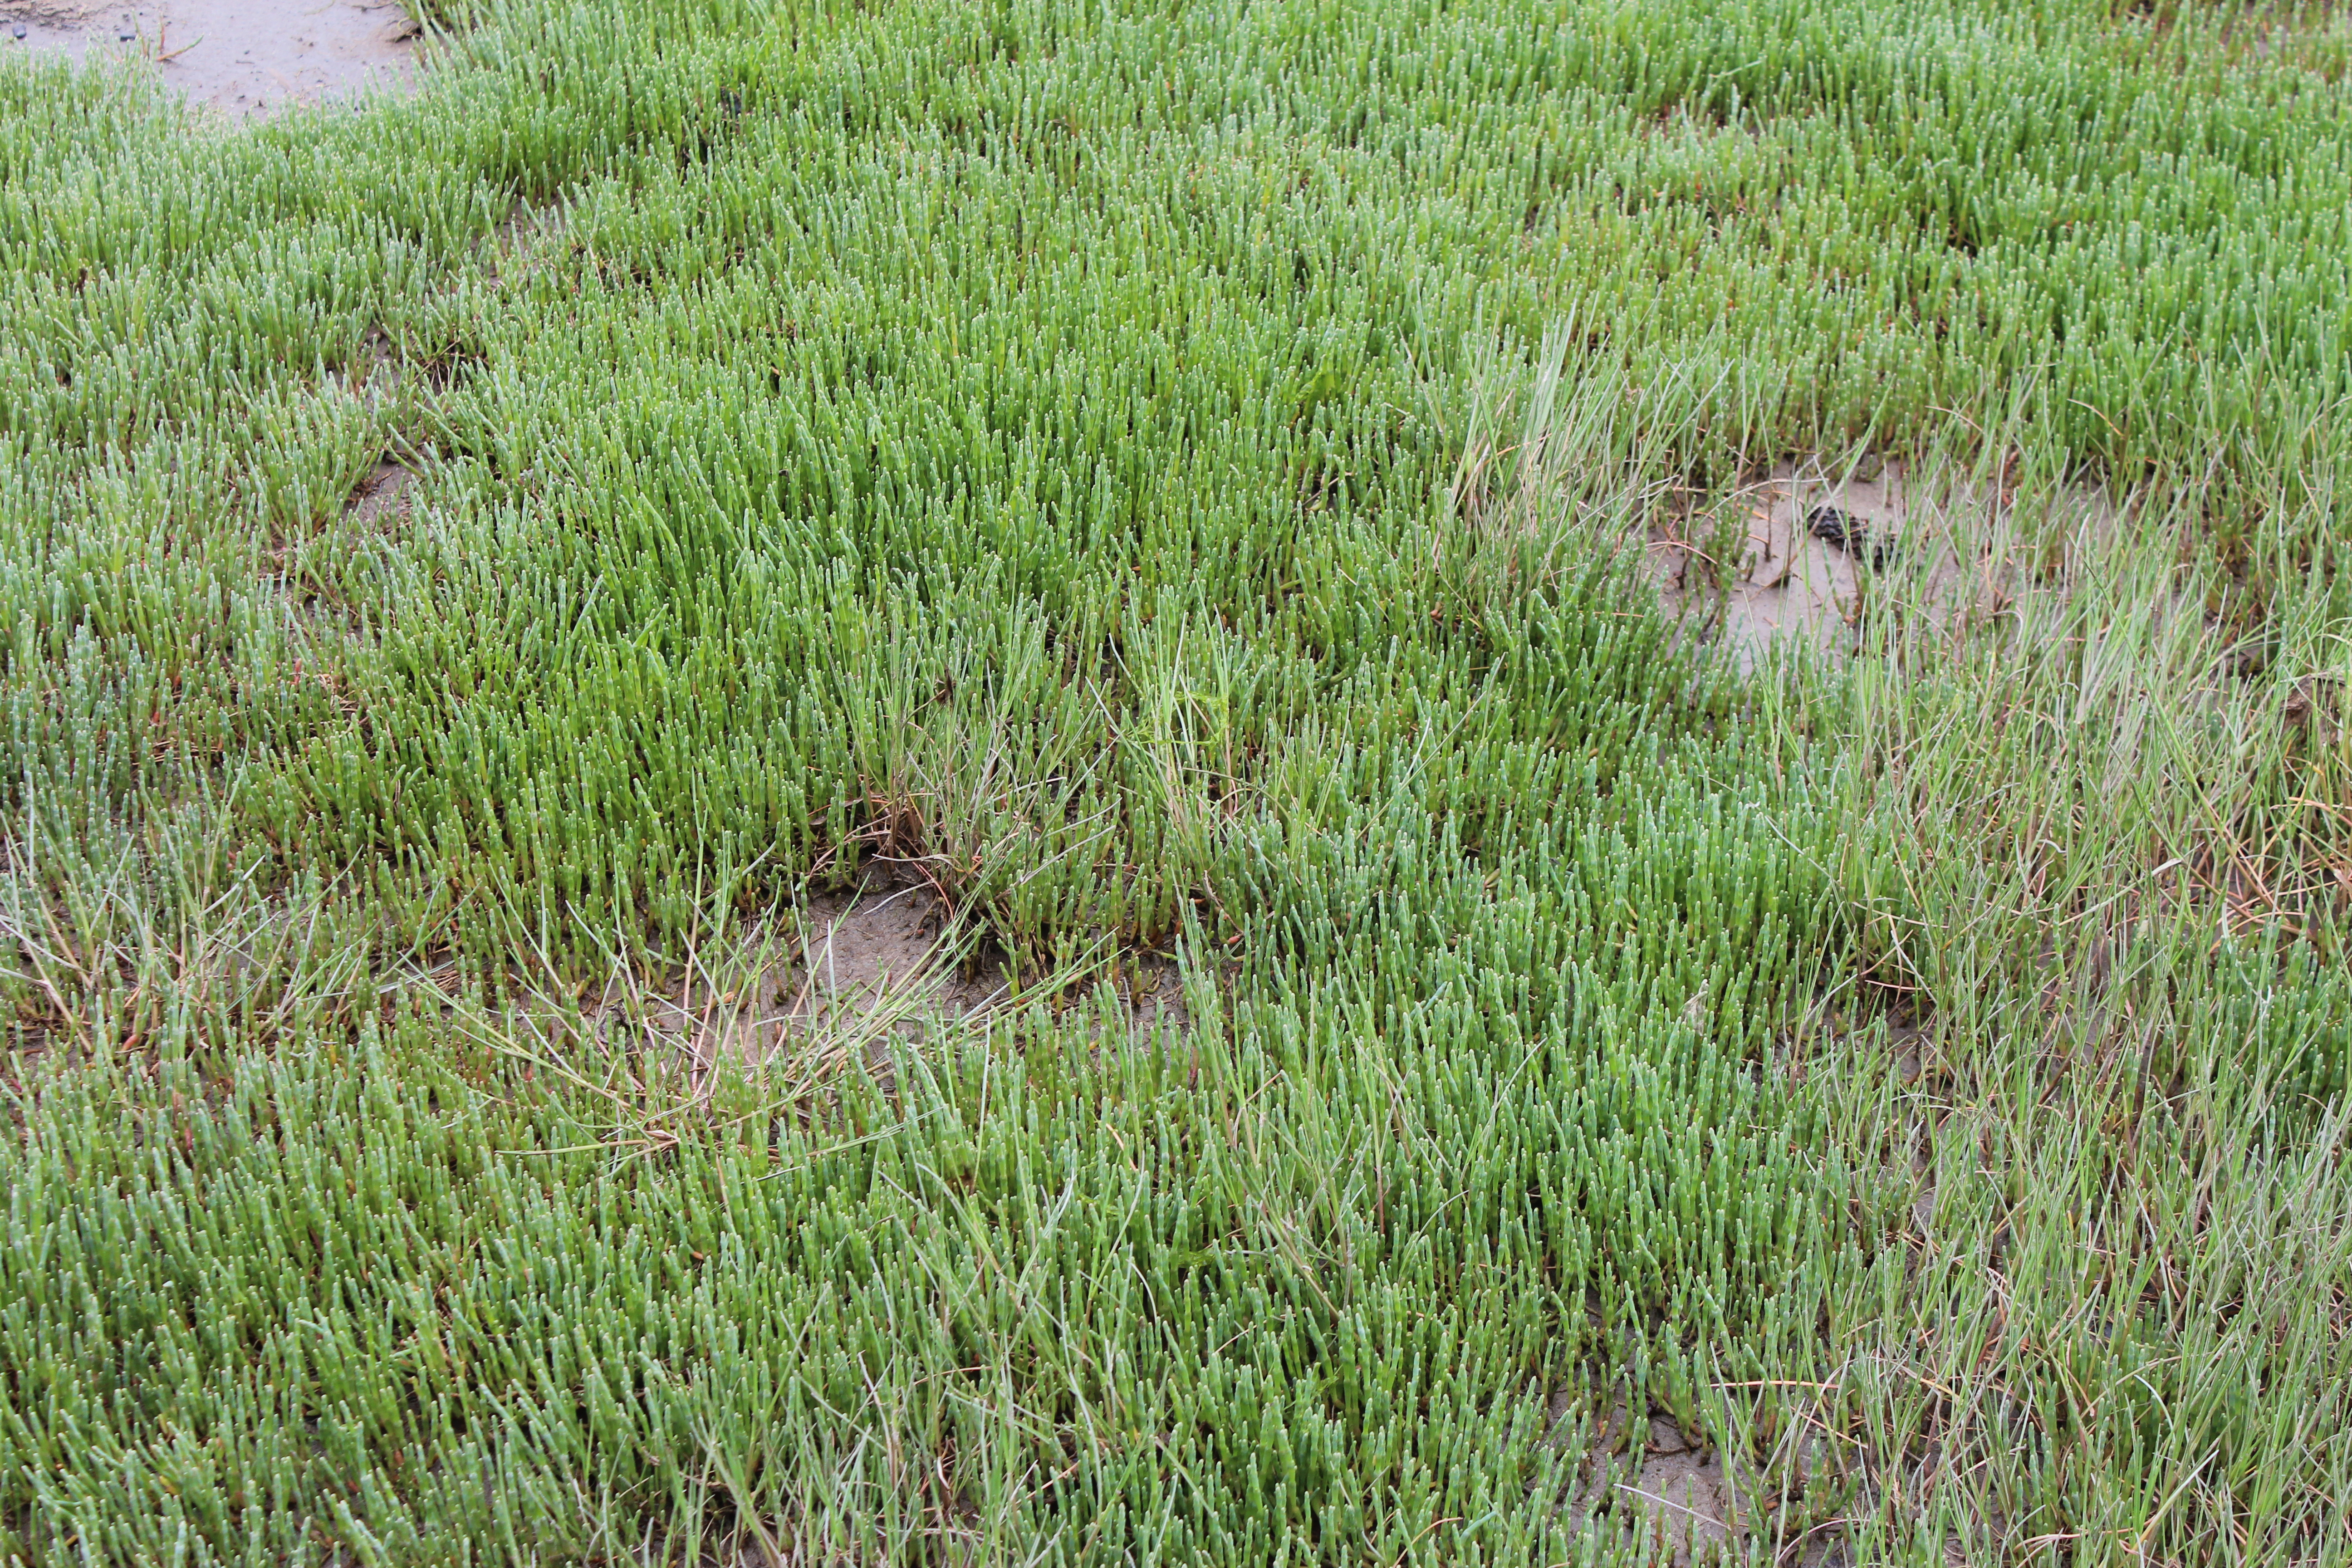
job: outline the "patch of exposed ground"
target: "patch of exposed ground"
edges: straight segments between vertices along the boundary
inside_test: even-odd
[[[1735,1469],[1724,1447],[1689,1434],[1669,1415],[1651,1411],[1636,1420],[1622,1398],[1591,1429],[1587,1458],[1563,1514],[1569,1527],[1632,1534],[1685,1568],[1750,1560],[1750,1543],[1765,1545],[1769,1561],[1809,1568],[1847,1568],[1844,1537],[1835,1520],[1810,1528],[1790,1510],[1816,1479],[1828,1479],[1827,1449],[1818,1441],[1805,1443],[1770,1479]],[[1549,1413],[1553,1432],[1561,1434],[1577,1420],[1574,1399],[1564,1391],[1552,1396]]]
[[[417,477],[413,469],[388,458],[376,464],[353,489],[345,508],[345,521],[355,528],[370,530],[391,529],[404,523],[410,513],[413,498],[411,492]]]
[[[1795,465],[1782,464],[1767,479],[1735,497],[1745,530],[1736,560],[1712,554],[1714,543],[1664,526],[1654,532],[1647,559],[1653,584],[1669,612],[1697,616],[1699,637],[1729,647],[1744,673],[1753,668],[1771,644],[1789,637],[1824,650],[1850,651],[1860,606],[1859,573],[1865,568],[1862,552],[1817,534],[1806,523],[1807,512],[1823,506],[1892,533],[1900,529],[1906,498],[1897,472],[1884,469],[1873,479],[1852,479],[1843,485],[1806,484]]]
[[[862,1058],[867,1066],[886,1065],[895,1042],[921,1040],[938,1027],[981,1024],[1039,997],[1058,1007],[1110,995],[1117,1015],[1139,1034],[1190,1027],[1177,966],[1161,953],[1121,952],[1078,973],[1046,977],[1015,974],[1002,954],[955,917],[928,884],[877,879],[847,891],[820,894],[726,942],[724,952],[691,951],[668,984],[655,989],[618,980],[606,985],[587,1009],[608,1042],[638,1030],[648,1054],[678,1062],[698,1078],[721,1062],[843,1061]]]
[[[1570,1528],[1628,1528],[1666,1548],[1676,1563],[1698,1563],[1721,1556],[1741,1529],[1740,1492],[1717,1447],[1692,1441],[1669,1416],[1652,1415],[1636,1423],[1622,1402],[1601,1417],[1592,1431],[1590,1453],[1566,1514]],[[1573,1401],[1564,1393],[1553,1395],[1549,1415],[1556,1430],[1573,1417]]]
[[[1654,529],[1646,556],[1647,575],[1665,609],[1690,626],[1698,640],[1727,649],[1743,673],[1751,671],[1775,645],[1789,641],[1834,654],[1853,652],[1871,575],[1901,574],[1937,624],[1969,608],[1986,609],[2000,592],[1964,547],[1956,547],[1961,526],[1990,518],[1994,504],[1968,495],[1928,497],[1900,460],[1871,458],[1843,474],[1832,474],[1818,462],[1783,463],[1732,498],[1740,529],[1727,552],[1717,538],[1699,537],[1686,525]]]
[[[189,102],[235,121],[265,118],[298,105],[349,97],[370,88],[405,91],[416,86],[418,24],[399,0],[175,0],[134,5],[83,0],[0,0],[0,48],[58,53],[82,63],[128,58],[142,62]]]

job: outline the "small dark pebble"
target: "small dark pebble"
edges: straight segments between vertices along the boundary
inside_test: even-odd
[[[1890,542],[1874,536],[1868,526],[1862,520],[1833,507],[1822,506],[1812,510],[1807,520],[1809,530],[1814,536],[1858,558],[1866,552],[1873,566],[1883,565],[1891,552]]]
[[[28,30],[26,26],[22,23],[16,23],[12,29],[13,37],[21,41],[26,37]]]

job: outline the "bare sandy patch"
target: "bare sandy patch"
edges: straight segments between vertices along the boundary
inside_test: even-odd
[[[846,891],[817,894],[731,936],[723,945],[691,951],[667,982],[655,987],[619,974],[586,1001],[582,1012],[607,1048],[628,1047],[651,1062],[684,1069],[698,1084],[724,1062],[750,1068],[783,1064],[816,1079],[852,1064],[884,1071],[899,1047],[919,1045],[944,1029],[980,1027],[1039,1000],[1058,1010],[1083,1001],[1108,1002],[1113,1025],[1145,1036],[1190,1027],[1177,964],[1163,954],[1106,948],[1100,959],[1063,975],[1022,975],[970,921],[960,920],[928,883],[877,879]]]
[[[1827,1443],[1811,1434],[1777,1445],[1769,1462],[1761,1466],[1734,1458],[1738,1444],[1692,1433],[1663,1410],[1630,1406],[1622,1392],[1598,1414],[1581,1415],[1578,1399],[1565,1390],[1553,1394],[1547,1409],[1553,1444],[1582,1439],[1584,1457],[1560,1515],[1570,1529],[1637,1539],[1660,1561],[1685,1568],[1754,1561],[1759,1547],[1766,1561],[1799,1568],[1848,1568],[1851,1548],[1841,1513],[1822,1518],[1821,1497],[1842,1480]]]
[[[1663,608],[1699,644],[1723,648],[1747,674],[1783,644],[1841,657],[1864,647],[1864,616],[1890,615],[1915,633],[1943,636],[1999,616],[2029,586],[2009,496],[2000,489],[1918,474],[1899,458],[1871,458],[1838,473],[1817,460],[1785,461],[1728,498],[1733,529],[1720,527],[1723,516],[1670,520],[1652,527],[1645,557],[1645,574]],[[2087,538],[2111,538],[2121,515],[2103,494],[2086,488],[2068,490],[2052,513]]]
[[[344,519],[352,528],[366,530],[391,530],[404,525],[410,514],[417,473],[402,463],[389,458],[378,462],[353,489],[345,506]]]
[[[1679,616],[1696,616],[1701,639],[1727,647],[1743,672],[1751,670],[1771,646],[1786,639],[1830,652],[1851,652],[1861,607],[1861,574],[1884,561],[1885,549],[1903,535],[1909,499],[1899,468],[1885,465],[1874,477],[1835,483],[1811,478],[1797,464],[1782,463],[1763,480],[1734,496],[1743,530],[1735,558],[1723,560],[1709,553],[1712,542],[1667,525],[1654,530],[1647,559],[1651,579],[1665,608]]]
[[[420,26],[399,0],[168,0],[159,4],[123,5],[85,0],[12,0],[0,5],[0,48],[53,52],[82,63],[127,58],[142,62],[189,102],[236,121],[266,118],[296,106],[324,102],[372,89],[410,91],[417,84]]]

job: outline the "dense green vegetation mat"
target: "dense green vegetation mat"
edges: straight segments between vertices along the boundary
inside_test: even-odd
[[[2341,1164],[2352,1005],[2339,940],[2352,872],[2346,544],[2352,485],[2352,33],[2323,10],[1955,0],[798,7],[662,2],[454,14],[426,94],[236,131],[198,127],[142,79],[0,63],[0,979],[9,1016],[0,1288],[0,1561],[54,1563],[1529,1563],[1654,1561],[2272,1563],[2352,1562],[2352,1175]],[[771,1062],[683,1073],[599,999],[736,973],[794,905],[872,877],[920,879],[1019,996],[983,1018],[809,1029]],[[1743,675],[1693,597],[1663,606],[1640,557],[1669,528],[1713,563],[1773,462],[1897,453],[1988,589],[1964,616],[1932,614],[1924,545],[1873,577],[1851,657],[1781,648]],[[1688,1443],[1726,1506],[1643,1504],[1643,1416]],[[1116,996],[1144,954],[1173,955],[1186,1006],[1141,1022]],[[383,459],[418,476],[395,506],[346,504]]]

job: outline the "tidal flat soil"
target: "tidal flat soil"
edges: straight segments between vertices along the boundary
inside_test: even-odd
[[[75,60],[0,41],[0,1563],[2352,1563],[2352,1175],[2344,1163],[2351,1023],[2352,26],[2336,6],[2087,0],[1310,0],[1277,5],[442,1],[401,85],[242,120],[185,100],[161,48]]]

